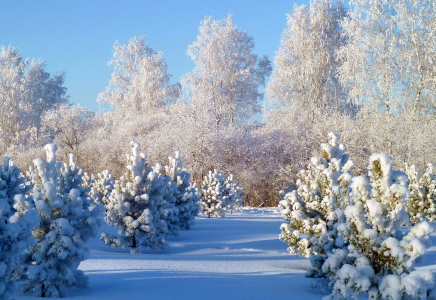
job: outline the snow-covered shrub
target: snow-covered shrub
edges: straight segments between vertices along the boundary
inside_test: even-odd
[[[233,208],[233,204],[238,195],[239,190],[234,185],[233,176],[231,175],[226,178],[224,173],[220,173],[216,169],[212,172],[210,170],[208,175],[204,177],[200,191],[201,198],[200,203],[202,213],[209,216],[213,215],[216,217],[224,217],[227,210],[231,210]]]
[[[5,157],[3,169],[0,165],[0,299],[10,299],[16,288],[16,285],[11,276],[20,260],[20,257],[27,248],[36,242],[31,234],[33,229],[39,225],[39,216],[33,205],[32,197],[25,196],[29,188],[25,184],[25,179],[19,168],[15,166],[9,158]]]
[[[289,192],[281,192],[283,199],[279,204],[283,216],[289,223],[282,224],[280,239],[289,244],[288,252],[293,253],[298,253],[302,256],[307,257],[314,255],[325,255],[335,248],[340,248],[344,246],[344,241],[339,236],[335,224],[344,221],[343,210],[349,202],[348,198],[350,181],[352,177],[349,171],[354,164],[345,153],[346,149],[345,145],[338,143],[338,134],[328,133],[328,142],[321,145],[322,157],[312,157],[306,170],[299,171],[296,190]]]
[[[403,172],[392,170],[392,162],[390,156],[383,154],[373,154],[370,158],[368,169],[369,173],[369,180],[363,176],[354,177],[351,184],[350,203],[344,210],[346,222],[336,225],[340,236],[349,246],[327,253],[320,270],[328,277],[329,285],[334,289],[328,299],[359,299],[365,295],[370,299],[422,299],[430,296],[434,287],[434,277],[430,271],[414,270],[413,266],[416,259],[424,254],[429,240],[429,234],[433,232],[432,227],[425,221],[415,225],[407,235],[403,236],[399,230],[400,226],[410,221],[403,207],[409,194],[407,186],[407,175]]]
[[[118,236],[102,233],[101,238],[103,242],[114,247],[131,247],[131,253],[139,253],[141,247],[160,248],[165,248],[166,244],[164,238],[168,233],[167,217],[176,215],[173,211],[168,211],[175,208],[173,206],[168,206],[169,184],[171,180],[171,176],[163,176],[161,173],[163,166],[158,164],[153,167],[147,167],[145,161],[146,155],[139,152],[139,143],[135,142],[131,142],[132,150],[132,154],[127,156],[128,163],[125,175],[115,182],[114,188],[105,204],[106,212],[105,220],[109,225],[119,228]]]
[[[406,162],[405,166],[405,170],[408,176],[410,194],[407,200],[407,204],[405,208],[410,218],[410,222],[414,224],[424,220],[432,222],[436,221],[436,176],[434,172],[434,168],[432,164],[428,164],[426,171],[419,179],[416,169],[414,165],[409,166]]]
[[[31,173],[34,186],[32,193],[33,200],[41,219],[40,224],[33,232],[36,243],[25,256],[25,265],[21,270],[25,279],[20,289],[23,293],[45,297],[60,297],[64,295],[66,290],[71,287],[77,287],[82,288],[88,286],[88,280],[82,271],[78,269],[79,264],[89,256],[89,249],[84,245],[88,240],[96,235],[98,227],[103,223],[99,216],[104,209],[100,204],[90,209],[92,201],[87,194],[87,189],[82,186],[82,180],[83,170],[75,165],[73,154],[70,158],[69,165],[56,161],[56,155],[57,145],[49,144],[45,146],[48,158],[45,162],[40,158],[33,160],[36,167],[35,173]]]
[[[190,183],[191,174],[184,169],[183,168],[183,163],[180,159],[180,152],[176,150],[175,157],[169,157],[169,166],[165,166],[165,173],[170,176],[172,180],[170,184],[170,192],[175,198],[175,205],[178,212],[177,219],[177,223],[171,225],[180,230],[189,230],[194,223],[195,216],[199,214],[200,207],[198,203],[200,199],[199,193],[196,185]]]

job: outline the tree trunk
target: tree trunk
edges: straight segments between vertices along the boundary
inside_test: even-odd
[[[211,215],[209,211],[208,213],[208,218],[210,218],[210,214]]]
[[[134,234],[132,237],[132,249],[135,249],[137,246],[136,238]]]
[[[44,283],[42,283],[41,292],[41,297],[45,298],[45,287]]]

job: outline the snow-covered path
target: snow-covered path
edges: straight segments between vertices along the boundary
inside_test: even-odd
[[[147,250],[138,255],[129,254],[129,249],[112,249],[96,239],[91,242],[91,257],[79,266],[89,277],[91,287],[87,290],[73,290],[68,293],[69,298],[78,299],[101,299],[105,300],[120,299],[239,299],[275,299],[321,299],[322,295],[314,293],[310,286],[310,281],[304,277],[304,273],[309,265],[308,260],[286,253],[286,244],[278,240],[279,229],[282,219],[277,209],[248,209],[241,212],[221,218],[208,219],[199,215],[194,228],[168,240],[170,248],[166,251],[160,250],[155,251]],[[28,299],[31,297],[17,296],[16,299]]]
[[[166,250],[146,250],[141,254],[133,255],[129,253],[129,249],[113,249],[105,245],[98,239],[92,240],[90,244],[91,252],[90,258],[79,266],[90,278],[90,288],[86,290],[72,290],[68,292],[68,299],[100,300],[185,299],[193,300],[202,299],[249,300],[320,299],[325,295],[317,294],[310,286],[310,280],[303,276],[309,265],[308,260],[295,255],[289,255],[286,250],[287,245],[278,240],[279,228],[283,221],[278,209],[244,209],[243,212],[220,218],[209,219],[202,216],[197,217],[195,226],[190,230],[168,240],[170,248]],[[424,256],[424,261],[417,265],[436,272],[436,247],[432,246]],[[15,299],[20,300],[38,298],[26,296],[16,295]],[[101,230],[115,233],[116,229],[107,226]],[[433,233],[432,242],[436,246],[436,236]]]

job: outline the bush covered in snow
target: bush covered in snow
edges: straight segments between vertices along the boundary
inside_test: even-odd
[[[226,211],[234,209],[235,201],[238,208],[239,207],[242,199],[242,189],[237,186],[237,181],[234,181],[232,174],[226,178],[224,173],[220,173],[216,169],[212,172],[210,170],[208,175],[204,177],[200,190],[201,198],[200,204],[202,213],[209,216],[221,217],[225,216]]]
[[[92,201],[88,195],[87,189],[81,186],[83,182],[82,180],[83,170],[75,165],[73,154],[71,155],[69,164],[63,164],[56,160],[57,145],[49,144],[45,146],[47,154],[47,160],[35,159],[36,171],[33,175],[33,189],[30,196],[33,201],[41,219],[40,224],[33,232],[36,243],[25,256],[25,262],[20,271],[25,280],[20,289],[23,293],[45,297],[59,297],[64,295],[66,290],[71,287],[77,287],[82,288],[88,286],[88,280],[83,271],[78,270],[79,264],[89,256],[89,249],[84,245],[90,238],[95,236],[102,221],[99,217],[103,210],[102,206],[98,205],[90,209]]]

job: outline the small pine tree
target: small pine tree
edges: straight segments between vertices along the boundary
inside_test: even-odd
[[[436,220],[436,175],[434,172],[434,168],[432,164],[428,164],[425,172],[419,180],[418,175],[414,165],[409,165],[405,162],[405,171],[408,176],[410,196],[408,197],[406,206],[405,208],[410,218],[410,222],[413,224],[426,220],[433,222]]]
[[[22,194],[27,195],[31,188],[32,185],[26,184],[26,179],[21,172],[21,169],[14,165],[14,162],[8,157],[3,157],[3,169],[0,165],[0,198],[7,199],[9,205],[13,209],[15,203],[14,196]],[[16,210],[12,209],[11,212],[13,214]]]
[[[184,169],[183,168],[183,163],[180,159],[180,151],[175,151],[175,157],[169,157],[169,166],[165,166],[165,173],[170,176],[172,180],[171,183],[171,192],[176,201],[175,204],[178,210],[177,227],[180,230],[189,230],[194,223],[194,218],[198,215],[200,208],[198,203],[200,199],[196,184],[192,185],[190,181],[191,174]]]
[[[0,165],[0,258],[0,299],[10,299],[16,288],[15,280],[19,278],[16,273],[21,254],[30,246],[36,243],[31,234],[33,229],[39,225],[39,216],[32,203],[32,197],[24,196],[29,189],[25,184],[25,179],[19,168],[15,166],[9,158],[4,158],[4,164],[3,169]]]
[[[85,288],[89,283],[82,270],[78,270],[79,264],[89,256],[89,249],[84,245],[90,238],[95,236],[102,221],[99,217],[103,210],[102,206],[98,205],[90,209],[92,201],[87,194],[87,190],[82,185],[83,170],[75,165],[73,154],[71,155],[69,164],[63,164],[56,160],[57,145],[49,144],[44,147],[47,153],[47,162],[40,159],[33,160],[37,170],[33,174],[34,187],[32,193],[34,203],[41,219],[40,225],[32,232],[37,244],[31,247],[25,258],[25,265],[22,270],[26,279],[20,289],[23,293],[44,297],[60,297],[65,295],[66,290],[72,287]]]
[[[98,173],[97,176],[91,175],[88,185],[89,185],[91,198],[93,198],[95,204],[100,204],[105,205],[109,202],[108,198],[114,187],[115,182],[112,176],[108,170],[104,170],[102,173]]]
[[[114,247],[131,247],[131,253],[140,253],[141,247],[149,247],[153,249],[167,247],[164,238],[168,233],[168,215],[173,215],[173,212],[168,212],[174,207],[168,206],[169,183],[171,180],[171,176],[163,176],[161,173],[163,167],[159,164],[153,167],[147,167],[145,161],[146,155],[139,152],[139,143],[135,142],[131,142],[132,150],[132,154],[127,156],[128,160],[127,171],[120,179],[115,181],[114,188],[110,195],[106,204],[106,215],[105,219],[108,224],[119,229],[119,236],[102,233],[101,238],[103,242]]]
[[[401,237],[400,226],[409,222],[407,213],[402,209],[409,194],[407,186],[407,175],[403,172],[392,170],[392,160],[387,154],[372,154],[368,168],[369,182],[365,176],[354,177],[351,184],[350,203],[344,210],[346,221],[336,226],[341,236],[349,246],[329,252],[322,263],[321,270],[326,276],[333,291],[327,299],[359,299],[366,294],[369,299],[419,299],[430,297],[434,286],[434,279],[432,273],[428,271],[417,271],[413,268],[415,260],[424,254],[430,234],[433,230],[427,222],[422,222],[414,226],[408,235]]]
[[[200,190],[201,200],[200,199],[201,212],[209,217],[212,215],[216,217],[224,217],[227,210],[232,209],[234,201],[237,196],[238,195],[234,193],[240,191],[233,186],[234,183],[232,174],[226,178],[224,174],[214,170],[213,172],[209,170],[209,173],[204,179]]]
[[[282,210],[282,215],[289,223],[282,224],[280,238],[289,245],[288,252],[293,253],[298,253],[302,256],[307,257],[314,255],[324,256],[335,248],[340,248],[344,246],[344,241],[339,237],[336,228],[336,223],[344,221],[343,210],[348,203],[349,185],[352,177],[349,171],[354,165],[345,152],[347,148],[342,144],[338,144],[338,134],[328,133],[328,143],[321,145],[322,158],[313,157],[310,161],[306,170],[300,171],[296,190],[287,193],[281,192],[283,199],[278,205]],[[317,257],[312,259],[313,263],[322,258]],[[310,277],[318,277],[315,272]]]
[[[244,189],[238,186],[238,181],[233,179],[233,174],[231,174],[227,177],[226,181],[225,185],[226,185],[229,191],[229,194],[233,195],[233,200],[232,198],[231,204],[229,208],[231,213],[233,212],[231,211],[240,211],[241,208],[243,203],[242,202],[243,197],[242,193]]]

